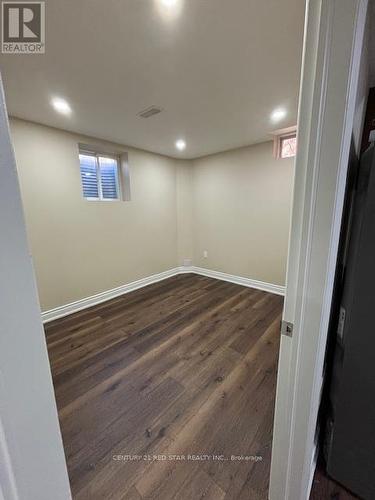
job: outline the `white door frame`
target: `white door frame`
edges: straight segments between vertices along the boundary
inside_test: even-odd
[[[47,352],[31,256],[28,248],[23,211],[2,85],[0,77],[0,289],[0,499],[13,500],[70,500],[71,496]]]
[[[339,238],[350,146],[352,136],[359,71],[368,0],[308,0],[306,10],[304,49],[298,125],[298,141],[291,234],[283,319],[294,324],[293,336],[281,338],[269,498],[273,500],[308,500],[316,462],[315,433],[323,379],[323,368]]]

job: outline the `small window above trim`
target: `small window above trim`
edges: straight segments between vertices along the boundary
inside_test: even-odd
[[[275,158],[279,159],[290,158],[296,156],[297,143],[296,132],[295,127],[291,127],[293,128],[276,131],[274,137],[274,154]]]
[[[280,142],[280,158],[284,158],[293,157],[296,155],[296,149],[297,143],[296,134],[286,137],[281,137]]]

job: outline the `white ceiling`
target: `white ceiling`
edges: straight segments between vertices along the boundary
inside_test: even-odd
[[[296,119],[303,32],[304,0],[179,0],[175,8],[164,8],[162,0],[46,0],[46,55],[1,55],[0,66],[4,82],[9,113],[14,116],[175,157],[192,158],[266,140],[271,130],[295,125]],[[57,114],[49,103],[54,95],[68,99],[74,112],[69,117]],[[270,123],[269,114],[277,107],[286,107],[288,116],[275,126]],[[137,113],[151,105],[162,106],[163,112],[148,119],[138,118]],[[188,144],[184,152],[177,152],[174,145],[177,138],[184,138]]]

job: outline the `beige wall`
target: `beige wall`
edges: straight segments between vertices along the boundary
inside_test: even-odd
[[[294,170],[294,159],[274,160],[272,153],[272,141],[203,158],[194,161],[193,188],[194,265],[279,285],[285,285],[285,280]],[[208,253],[208,258],[202,257],[205,249]]]
[[[36,272],[42,310],[47,310],[174,267],[177,263],[176,170],[175,161],[165,157],[129,148],[125,149],[115,145],[23,121],[11,119],[11,129],[25,210],[26,221]],[[107,150],[119,152],[128,151],[131,183],[131,202],[103,202],[87,201],[82,197],[77,142],[82,142],[102,146]]]
[[[193,265],[276,284],[284,285],[293,177],[293,160],[273,160],[271,142],[218,154],[193,161],[177,160],[12,118],[11,129],[20,179],[28,233],[34,260],[42,310],[48,310],[183,264],[185,260],[191,260]],[[82,197],[78,154],[78,142],[95,145],[106,151],[128,152],[131,188],[131,202],[103,202],[87,201]],[[208,259],[203,257],[203,250],[208,250]]]
[[[177,175],[176,179],[177,185],[177,229],[178,233],[177,250],[178,266],[187,265],[192,264],[194,249],[193,220],[193,173],[192,162],[182,160],[177,163]]]

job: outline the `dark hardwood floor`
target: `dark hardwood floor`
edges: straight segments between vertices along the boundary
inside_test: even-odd
[[[324,471],[323,464],[318,464],[314,477],[311,494],[310,496],[310,500],[359,500],[357,496],[355,496],[343,487],[328,477]]]
[[[46,325],[45,329],[71,485],[74,499],[159,499],[245,499],[258,500],[267,498],[282,300],[279,296],[196,275],[180,275],[136,291]],[[231,460],[232,455],[243,456],[241,460]]]

